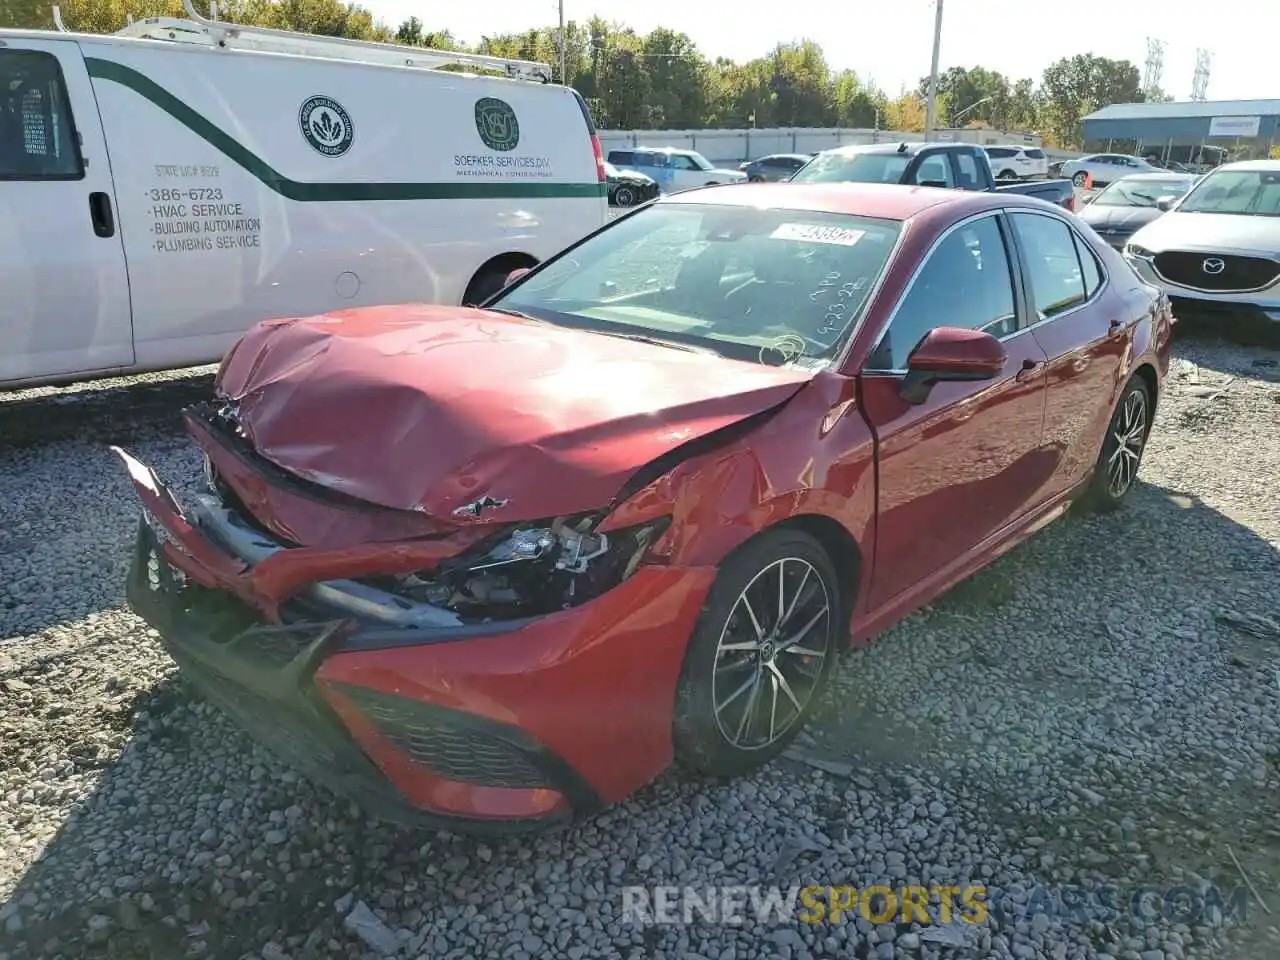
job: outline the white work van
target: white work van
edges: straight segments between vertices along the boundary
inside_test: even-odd
[[[499,288],[511,270],[536,263],[608,222],[604,159],[585,103],[574,90],[550,83],[550,69],[542,64],[245,27],[201,18],[186,0],[190,20],[148,19],[112,35],[0,30],[0,389],[215,362],[252,323],[269,318],[312,315],[341,308],[411,302],[476,303]],[[502,77],[454,71],[501,71]]]

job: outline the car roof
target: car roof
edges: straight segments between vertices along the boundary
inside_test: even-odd
[[[795,159],[808,160],[810,155],[797,153],[777,153],[765,155],[757,158],[755,160],[775,159],[779,158],[790,159]]]
[[[847,145],[826,150],[820,153],[825,154],[851,155],[860,153],[879,154],[900,154],[906,156],[912,156],[926,148],[967,146],[973,148],[972,144],[959,144],[951,141],[913,142],[894,141],[884,143]]]
[[[1140,173],[1128,175],[1120,178],[1114,182],[1174,180],[1181,180],[1196,179],[1196,173],[1168,170],[1161,171]]]
[[[864,183],[780,183],[729,184],[695,188],[666,196],[658,202],[665,204],[706,204],[761,207],[769,209],[823,212],[901,221],[908,220],[928,210],[945,206],[956,207],[956,217],[1017,205],[1040,209],[1050,205],[1014,195],[892,184]]]
[[[1280,160],[1263,159],[1257,160],[1239,161],[1218,166],[1212,172],[1227,170],[1234,171],[1251,171],[1280,172]]]

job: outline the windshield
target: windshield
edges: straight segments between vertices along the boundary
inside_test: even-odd
[[[614,335],[651,337],[671,344],[704,348],[731,358],[776,365],[808,359],[809,363],[834,359],[857,328],[876,280],[884,268],[901,228],[900,222],[835,214],[702,204],[659,205],[619,221],[515,285],[490,306],[554,324]]]
[[[899,183],[911,160],[910,155],[894,153],[837,153],[819,154],[792,177],[792,182],[866,182]]]
[[[1180,197],[1188,191],[1194,182],[1194,178],[1170,178],[1157,180],[1122,179],[1108,186],[1094,199],[1093,204],[1100,206],[1154,207],[1161,197]]]
[[[1178,208],[1179,212],[1280,216],[1280,170],[1233,170],[1210,173],[1188,194]]]

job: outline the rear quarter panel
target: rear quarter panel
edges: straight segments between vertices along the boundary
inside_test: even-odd
[[[605,222],[608,205],[598,185],[588,130],[576,101],[565,88],[409,68],[389,68],[277,55],[173,49],[159,42],[81,42],[94,81],[119,196],[118,219],[129,261],[137,360],[140,366],[215,360],[250,324],[265,318],[313,314],[344,307],[418,301],[458,303],[476,268],[498,253],[522,252],[541,260]],[[353,134],[346,152],[326,156],[303,137],[299,111],[313,96],[329,97],[347,111]],[[474,106],[480,97],[496,97],[511,105],[519,123],[518,144],[508,152],[489,149],[478,135]],[[493,199],[493,184],[506,193]]]

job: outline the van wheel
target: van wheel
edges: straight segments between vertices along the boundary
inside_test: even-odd
[[[834,565],[819,543],[803,531],[783,528],[763,533],[726,560],[721,566],[689,644],[677,689],[673,730],[674,752],[679,763],[700,773],[715,776],[736,776],[757,768],[782,752],[805,725],[830,675],[843,623],[842,602]]]
[[[506,282],[507,276],[514,270],[520,267],[531,267],[535,264],[520,258],[519,262],[497,263],[483,268],[472,280],[463,297],[462,306],[474,307],[486,301],[502,289]]]

